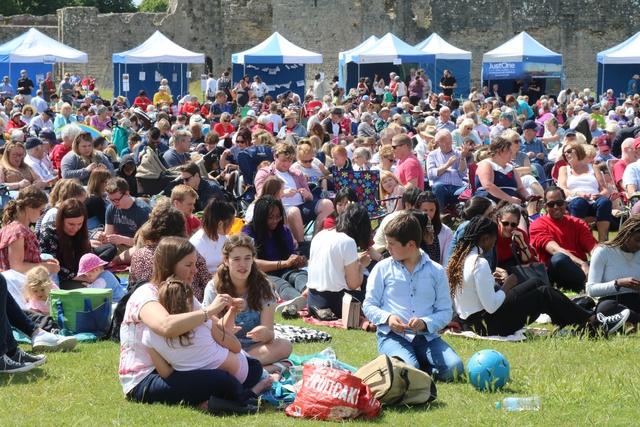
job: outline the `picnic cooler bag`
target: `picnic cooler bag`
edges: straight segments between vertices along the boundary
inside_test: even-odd
[[[416,404],[428,403],[436,399],[437,395],[436,385],[428,374],[406,363],[396,356],[391,357],[382,354],[356,371],[355,375],[368,385],[374,395],[383,405]]]
[[[67,329],[75,333],[86,333],[103,334],[108,331],[110,326],[112,303],[112,289],[105,289],[83,288],[85,289],[65,290],[52,290],[50,294],[50,303],[51,315],[62,329]]]

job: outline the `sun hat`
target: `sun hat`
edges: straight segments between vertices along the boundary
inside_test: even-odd
[[[79,265],[78,276],[84,275],[88,272],[97,268],[108,264],[107,262],[102,260],[96,255],[92,253],[87,253],[80,258]]]

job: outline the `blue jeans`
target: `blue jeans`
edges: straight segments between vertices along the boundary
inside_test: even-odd
[[[431,341],[427,341],[425,337],[421,335],[416,336],[411,342],[394,332],[390,332],[386,334],[379,332],[377,334],[378,350],[380,354],[385,354],[389,356],[398,356],[406,363],[433,375],[435,379],[443,381],[451,381],[456,379],[462,375],[464,371],[464,365],[461,359],[457,354],[445,341],[438,337]]]
[[[439,182],[435,182],[432,187],[432,191],[436,196],[438,200],[441,212],[444,212],[447,203],[451,203],[457,201],[457,197],[465,190],[465,186],[459,186],[444,184]]]
[[[579,293],[583,291],[584,289],[586,277],[582,269],[568,256],[562,253],[556,253],[551,258],[548,265],[547,273],[551,283],[566,290],[571,290]]]
[[[13,326],[28,336],[31,336],[38,328],[25,314],[8,291],[5,278],[0,273],[0,355],[6,354],[8,350],[14,349],[18,345],[13,336],[12,327]]]
[[[568,208],[572,216],[578,218],[586,218],[587,216],[594,215],[597,221],[611,221],[612,203],[607,197],[600,197],[593,203],[589,203],[589,201],[582,197],[576,197],[569,203]]]
[[[233,401],[243,401],[257,396],[249,389],[245,389],[234,376],[224,370],[202,370],[189,371],[175,371],[165,379],[161,378],[157,371],[154,371],[146,377],[133,389],[129,392],[128,397],[136,401],[143,403],[185,404],[193,406],[197,406],[201,403],[208,400],[212,396]]]
[[[544,167],[544,164],[549,163],[548,161],[543,164],[542,164],[537,160],[532,160],[531,162],[531,166],[535,168],[537,170],[538,176],[538,181],[542,181],[546,180],[546,175]]]

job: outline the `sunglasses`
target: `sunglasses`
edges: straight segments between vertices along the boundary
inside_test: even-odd
[[[555,208],[556,206],[561,207],[565,205],[566,201],[567,200],[559,200],[555,201],[547,201],[546,204],[549,208]]]
[[[399,147],[407,144],[399,144],[397,145],[391,145],[392,149],[394,150]]]
[[[437,196],[434,194],[421,194],[418,199],[418,202],[421,203],[429,201],[429,202],[433,202],[437,201]]]
[[[503,227],[506,227],[517,228],[518,224],[519,223],[504,221],[501,222],[501,223]]]
[[[254,244],[254,240],[249,236],[242,234],[233,234],[235,235],[228,236],[227,241],[231,243],[231,244],[252,245]]]
[[[300,160],[297,161],[300,163],[309,164],[313,162],[313,159],[305,160],[300,159]]]
[[[192,176],[182,178],[182,179],[184,183],[188,183],[191,178],[193,178],[193,174]]]
[[[570,148],[563,152],[564,155],[573,153],[575,150],[574,148]]]

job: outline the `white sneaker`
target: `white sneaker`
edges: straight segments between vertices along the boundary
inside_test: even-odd
[[[293,299],[286,301],[278,305],[275,310],[275,313],[281,313],[286,308],[290,306],[295,307],[296,311],[300,311],[304,309],[307,304],[307,299],[301,295]]]
[[[597,320],[601,323],[602,331],[606,334],[611,334],[617,330],[624,325],[630,314],[630,309],[626,309],[618,313],[610,316],[606,316],[602,313],[597,313]]]
[[[32,348],[34,352],[39,353],[45,351],[65,351],[73,349],[77,343],[77,338],[70,336],[55,335],[47,332],[45,332],[32,338]]]

